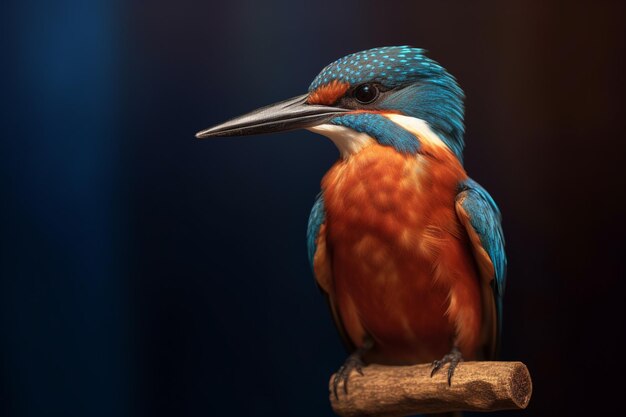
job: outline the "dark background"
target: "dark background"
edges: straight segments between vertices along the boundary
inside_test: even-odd
[[[322,66],[348,53],[382,45],[409,44],[422,47],[458,78],[467,95],[467,171],[490,191],[503,211],[509,263],[502,359],[525,361],[534,377],[534,395],[528,410],[518,415],[544,416],[571,413],[617,413],[623,395],[624,349],[624,150],[625,7],[622,1],[565,2],[359,1],[221,1],[2,1],[2,107],[0,229],[0,416],[330,416],[326,382],[345,357],[322,297],[318,294],[305,256],[305,225],[323,174],[338,156],[329,140],[305,131],[259,137],[197,141],[194,132],[255,107],[303,93]]]

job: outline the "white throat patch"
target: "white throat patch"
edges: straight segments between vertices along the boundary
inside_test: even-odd
[[[326,136],[336,145],[344,159],[359,152],[362,149],[376,142],[374,138],[364,133],[361,133],[349,128],[342,126],[327,124],[323,124],[309,128],[307,130]]]

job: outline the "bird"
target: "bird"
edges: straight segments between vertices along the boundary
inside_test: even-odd
[[[464,136],[464,94],[455,78],[422,49],[410,46],[386,46],[350,54],[327,65],[313,80],[305,94],[253,111],[197,133],[198,138],[238,136],[304,129],[327,137],[338,147],[339,157],[323,178],[308,221],[307,240],[308,257],[318,286],[328,302],[330,314],[350,355],[334,376],[333,387],[335,397],[342,388],[347,395],[349,378],[356,372],[363,375],[363,368],[372,363],[393,365],[432,364],[431,377],[448,364],[447,381],[451,385],[455,369],[462,360],[494,359],[499,348],[502,325],[502,309],[507,263],[500,210],[488,192],[467,174],[463,164]]]

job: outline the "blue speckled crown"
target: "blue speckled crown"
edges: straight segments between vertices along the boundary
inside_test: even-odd
[[[416,79],[446,74],[445,70],[439,64],[424,56],[424,50],[407,46],[393,46],[376,48],[348,55],[326,66],[314,80],[309,87],[309,91],[313,91],[319,87],[334,80],[350,83],[352,85],[366,82],[377,82],[389,88],[412,82]]]

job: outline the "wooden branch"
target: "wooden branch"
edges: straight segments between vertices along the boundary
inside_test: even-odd
[[[520,362],[461,362],[456,369],[450,387],[447,382],[447,365],[430,378],[431,366],[427,364],[411,366],[392,366],[370,365],[363,368],[363,377],[354,371],[350,376],[347,396],[341,383],[338,388],[338,400],[335,396],[332,383],[336,374],[330,378],[330,399],[333,410],[342,417],[368,416],[373,417],[394,417],[407,416],[422,413],[438,413],[461,410],[470,411],[492,411],[510,409],[524,409],[528,405],[532,391],[531,377],[526,366]]]

